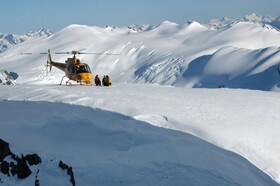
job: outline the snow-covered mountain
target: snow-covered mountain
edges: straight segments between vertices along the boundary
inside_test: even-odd
[[[50,30],[42,28],[41,28],[36,31],[31,31],[26,34],[22,35],[14,34],[8,34],[0,33],[0,53],[15,45],[23,42],[28,40],[32,38],[44,37],[48,37],[53,34],[52,33]]]
[[[210,22],[205,24],[205,25],[212,28],[219,29],[226,28],[231,26],[240,22],[245,22],[270,25],[278,29],[280,29],[280,16],[265,16],[259,15],[255,13],[253,13],[240,18],[226,18],[226,17],[218,19],[213,19],[209,21]]]
[[[218,29],[226,28],[234,25],[240,22],[245,22],[263,24],[270,25],[278,29],[280,29],[280,16],[265,16],[259,15],[255,13],[253,13],[240,18],[226,18],[226,17],[218,19],[213,19],[211,20],[207,23],[201,24],[208,27]],[[35,32],[31,31],[26,34],[22,35],[12,34],[6,34],[0,33],[0,45],[1,49],[0,52],[2,52],[9,48],[9,47],[22,42],[25,41],[31,37],[42,37],[40,36],[48,37],[54,33],[49,30],[50,29],[40,28]],[[159,26],[159,25],[140,24],[141,25],[131,25],[127,27],[127,28],[137,32],[149,31]]]
[[[226,29],[211,29],[196,22],[189,22],[183,25],[179,25],[172,22],[166,21],[149,31],[141,32],[137,32],[130,28],[94,27],[83,25],[71,25],[63,29],[57,33],[47,38],[44,37],[28,41],[1,54],[1,59],[5,59],[1,64],[3,70],[14,71],[15,64],[21,66],[16,73],[21,74],[18,80],[21,83],[40,79],[40,75],[38,69],[45,65],[46,57],[41,55],[29,56],[18,55],[18,53],[27,52],[37,53],[46,52],[49,47],[53,52],[62,51],[82,50],[86,52],[106,52],[120,54],[112,56],[84,55],[79,57],[89,64],[92,70],[93,74],[110,74],[115,82],[144,83],[153,83],[176,86],[207,88],[216,88],[220,87],[253,89],[266,90],[275,90],[279,89],[279,77],[278,66],[280,65],[279,54],[280,32],[276,29],[254,23],[240,22]],[[57,55],[52,57],[58,61],[64,61],[67,56]],[[56,71],[51,74],[60,78],[61,72]],[[27,71],[32,71],[35,75],[25,77]],[[27,61],[33,68],[31,69],[22,62]]]
[[[143,24],[139,25],[132,25],[128,26],[128,28],[133,30],[137,32],[149,31],[155,28],[156,26],[146,24]]]
[[[4,69],[17,77],[16,86],[0,86],[0,138],[9,144],[11,153],[0,154],[1,167],[6,172],[12,170],[12,166],[7,169],[7,165],[18,163],[28,167],[33,172],[24,180],[0,174],[0,183],[8,185],[32,185],[38,179],[40,184],[53,185],[63,185],[70,184],[70,179],[65,170],[72,168],[77,185],[237,185],[280,185],[280,162],[278,157],[280,152],[279,133],[280,108],[279,101],[280,77],[278,72],[280,53],[280,33],[278,29],[258,23],[241,22],[219,29],[210,28],[199,23],[190,21],[182,25],[166,21],[155,27],[146,26],[117,28],[80,25],[71,25],[48,37],[38,37],[16,45],[0,54],[0,70]],[[55,68],[49,73],[46,70],[46,55],[41,54],[51,48],[53,60],[64,62],[69,55],[57,55],[53,52],[78,50],[83,52],[112,53],[120,55],[76,55],[83,61],[90,65],[93,74],[108,75],[113,79],[113,87],[77,86],[60,86],[58,84],[65,73]],[[41,158],[41,163],[30,165],[27,156],[34,153],[35,160]],[[58,166],[61,160],[69,166],[62,171]],[[20,55],[25,52],[34,55]]]

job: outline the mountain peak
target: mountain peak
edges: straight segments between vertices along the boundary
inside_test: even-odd
[[[36,36],[43,37],[48,37],[53,34],[49,29],[44,28],[40,28],[36,31],[31,31],[26,34],[28,37],[32,37]]]
[[[132,25],[128,26],[128,29],[132,29],[134,31],[138,32],[149,31],[155,28],[154,26],[147,24],[141,24],[139,25],[135,24],[137,25]]]
[[[262,16],[255,13],[254,13],[244,16],[244,20],[246,20],[250,22],[255,22],[253,21],[260,22],[261,22],[263,18]]]
[[[237,23],[242,22],[247,22],[261,24],[268,24],[276,28],[280,29],[280,17],[264,16],[259,15],[255,13],[252,13],[250,14],[240,18],[226,18],[226,17],[218,19],[213,19],[209,21],[210,22],[205,24],[205,25],[212,28],[219,29],[229,27]]]
[[[178,24],[177,23],[166,20],[167,21],[163,21],[159,26],[165,26],[167,25],[170,26],[168,25],[173,26],[177,26]]]
[[[6,34],[0,33],[0,53],[17,44],[24,42],[29,39],[31,38],[38,37],[48,37],[53,34],[49,29],[41,28],[40,28],[36,31],[31,31],[26,34],[20,35],[14,34],[10,34],[12,33]]]

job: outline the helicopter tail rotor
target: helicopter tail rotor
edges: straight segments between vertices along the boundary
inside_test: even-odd
[[[52,68],[52,66],[50,62],[48,60],[46,65],[45,65],[48,72],[51,72]],[[49,67],[49,68],[48,69],[48,67]]]
[[[47,56],[48,54],[46,68],[47,68],[47,72],[51,72],[52,68],[52,64],[51,63],[52,61],[50,49],[48,49],[48,51]],[[40,53],[43,54],[47,54],[45,53]],[[49,70],[48,68],[49,66]]]

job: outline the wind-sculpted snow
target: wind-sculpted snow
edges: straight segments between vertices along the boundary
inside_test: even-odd
[[[190,62],[189,67],[184,73],[183,76],[188,82],[193,83],[189,86],[196,87],[215,88],[220,87],[241,88],[248,89],[269,90],[278,89],[280,86],[280,80],[279,73],[277,70],[279,66],[280,48],[269,48],[257,50],[241,49],[231,47],[227,47],[221,49],[212,55],[200,57]]]
[[[166,21],[149,31],[137,32],[132,28],[92,27],[84,25],[71,25],[63,29],[50,37],[38,39],[22,43],[1,54],[1,68],[10,71],[14,71],[20,75],[18,83],[42,83],[39,73],[46,62],[46,56],[38,54],[42,52],[46,52],[49,47],[54,52],[78,50],[85,52],[107,53],[120,54],[111,56],[105,55],[84,55],[78,56],[85,62],[89,64],[94,74],[104,75],[109,74],[115,82],[146,83],[153,83],[178,86],[216,88],[223,86],[230,88],[241,88],[267,90],[275,90],[279,89],[279,78],[277,78],[277,68],[280,64],[278,57],[280,34],[277,30],[257,24],[240,22],[230,27],[218,30],[210,29],[196,22],[192,22],[182,25]],[[53,70],[52,74],[53,78],[46,78],[52,79],[58,82],[63,73],[57,70]],[[53,55],[53,60],[62,62],[66,59],[67,55]],[[36,55],[19,55],[17,54],[24,52],[32,52]],[[201,66],[201,59],[205,60],[206,55],[210,59]],[[201,69],[197,71],[193,71],[193,66]],[[210,72],[209,69],[217,69]],[[249,72],[255,72],[247,76]],[[234,68],[229,72],[230,67]]]
[[[136,84],[114,84],[114,87],[92,87],[49,85],[32,85],[0,86],[1,93],[0,100],[43,101],[60,102],[86,106],[119,113],[125,116],[134,123],[133,118],[144,121],[153,125],[185,132],[190,133],[200,138],[217,145],[223,148],[237,153],[243,156],[263,171],[279,182],[279,171],[280,163],[279,159],[280,145],[278,142],[280,129],[278,124],[280,119],[279,111],[280,107],[279,103],[280,99],[277,92],[254,91],[250,90],[212,89],[192,89],[167,86]],[[39,116],[33,121],[41,123],[39,119],[49,120],[58,119],[65,113],[57,109],[49,109],[49,114],[36,110],[31,114],[26,109],[22,109],[22,114],[28,118],[34,116]],[[73,124],[80,121],[84,123],[91,122],[91,118],[90,114],[83,114],[83,109],[76,109],[72,105],[68,105],[69,113],[76,112],[69,120],[65,119],[68,123]],[[101,114],[96,120],[109,117]],[[1,107],[4,112],[14,112]],[[121,144],[115,144],[115,146],[121,148]],[[65,124],[61,123],[66,129]],[[79,143],[74,140],[73,143]],[[87,134],[86,130],[83,131]]]
[[[1,182],[6,185],[33,185],[35,174],[41,185],[67,185],[67,179],[58,171],[50,160],[55,161],[61,157],[72,166],[77,185],[198,185],[272,185],[277,185],[274,181],[242,157],[217,147],[188,134],[152,126],[148,124],[123,115],[92,108],[59,103],[18,101],[0,101],[0,108],[1,128],[0,133],[1,137],[8,141],[19,154],[26,152],[38,153],[44,159],[36,171],[23,181],[8,177],[0,174]],[[56,173],[56,178],[51,176]]]

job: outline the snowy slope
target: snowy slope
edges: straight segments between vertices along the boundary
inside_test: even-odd
[[[1,112],[1,137],[12,145],[17,153],[35,153],[41,154],[45,163],[42,170],[50,170],[42,174],[42,180],[49,181],[53,174],[65,175],[53,168],[61,158],[76,169],[77,181],[83,185],[93,182],[97,184],[107,185],[118,184],[153,185],[160,182],[164,185],[188,183],[193,179],[192,185],[201,185],[209,183],[213,185],[274,185],[273,179],[280,183],[279,138],[279,99],[278,95],[280,80],[277,70],[279,63],[279,47],[280,35],[277,30],[262,25],[242,22],[227,28],[217,30],[207,28],[196,22],[192,22],[182,25],[166,21],[154,29],[138,32],[131,28],[104,28],[82,25],[70,25],[59,32],[47,38],[38,38],[19,44],[0,54],[0,68],[18,75],[17,86],[0,86]],[[57,86],[64,73],[54,68],[50,74],[46,74],[46,56],[38,53],[46,52],[49,47],[54,52],[78,50],[85,52],[103,52],[116,53],[121,55],[107,56],[83,55],[77,56],[90,65],[93,74],[108,74],[112,77],[114,87],[108,89],[103,87]],[[209,88],[227,87],[232,88],[257,89],[257,90],[210,89],[189,89],[190,87]],[[97,152],[98,163],[94,165],[87,155]],[[249,160],[250,164],[239,156],[215,147],[211,144],[235,152]],[[53,55],[53,60],[63,62],[68,55]],[[155,128],[139,121],[144,121],[159,127],[173,129],[181,132]],[[78,137],[72,140],[67,133],[60,135],[64,129]],[[19,180],[0,178],[12,185]],[[33,52],[35,55],[19,55],[23,52]],[[34,183],[34,175],[26,184]],[[212,144],[203,142],[194,137],[198,137]],[[92,107],[80,107],[74,105],[80,105]],[[93,165],[98,166],[98,173]],[[125,128],[121,125],[127,125],[131,127]],[[275,90],[265,92],[259,90]],[[8,126],[4,121],[12,123]],[[148,182],[142,182],[146,177]],[[195,135],[191,136],[184,133],[189,133]],[[17,100],[24,102],[10,102]],[[33,136],[34,131],[39,133]]]
[[[246,89],[247,88],[261,90],[278,90],[280,86],[280,79],[278,70],[279,66],[280,48],[278,47],[272,47],[261,49],[256,50],[244,49],[240,49],[233,47],[224,47],[219,50],[212,55],[206,56],[196,59],[189,64],[189,68],[184,72],[183,76],[187,81],[192,82],[191,86],[196,87],[215,88],[219,87],[242,88]],[[191,80],[195,79],[195,81]]]
[[[66,185],[69,179],[63,172],[57,169],[58,161],[62,159],[73,168],[77,185],[212,185],[278,185],[266,175],[246,160],[232,152],[228,152],[188,134],[180,132],[157,127],[136,120],[131,117],[99,109],[59,103],[68,99],[76,102],[99,105],[110,96],[119,91],[127,92],[128,100],[122,103],[126,104],[135,100],[130,98],[137,89],[144,89],[145,85],[139,87],[135,86],[113,87],[112,93],[103,94],[106,90],[102,88],[98,89],[91,87],[86,88],[82,93],[86,93],[88,97],[70,99],[74,94],[64,94],[70,90],[81,93],[79,87],[59,87],[55,90],[53,86],[46,89],[40,85],[20,89],[27,94],[13,94],[15,100],[29,97],[34,100],[43,99],[45,91],[45,99],[50,99],[55,101],[54,103],[21,101],[0,101],[0,107],[1,125],[0,136],[11,144],[13,150],[19,153],[38,153],[43,159],[42,163],[38,168],[38,178],[42,185]],[[32,175],[23,181],[0,175],[2,182],[6,185],[33,185],[36,169],[35,170]],[[160,115],[146,115],[141,114],[135,118],[141,118],[150,122],[154,120],[160,122]],[[168,116],[165,121],[168,127],[178,128],[174,118]],[[161,93],[163,88],[147,87],[149,91],[154,91]],[[191,124],[189,119],[184,121],[185,127]],[[167,100],[162,102],[161,106],[166,109]],[[248,132],[247,137],[255,137],[254,134]],[[114,98],[109,102],[124,101]],[[18,87],[9,87],[11,93]],[[138,106],[133,112],[141,112]],[[63,98],[60,94],[51,93],[58,92],[65,95]],[[240,125],[231,127],[241,129]],[[113,103],[112,109],[119,104]],[[141,94],[144,98],[145,99],[146,94]],[[176,106],[181,108],[181,103]],[[155,103],[151,98],[151,104]],[[223,129],[225,133],[230,134]]]
[[[21,74],[18,80],[21,83],[37,81],[39,70],[46,62],[46,56],[39,55],[29,56],[18,55],[18,53],[25,52],[33,52],[35,53],[46,52],[49,47],[54,52],[63,51],[81,50],[85,52],[107,52],[121,54],[118,56],[103,56],[85,55],[79,56],[83,60],[89,64],[94,74],[110,74],[116,82],[145,83],[154,83],[178,86],[216,88],[223,86],[231,88],[242,88],[266,90],[279,89],[279,81],[277,68],[280,64],[278,60],[279,56],[279,50],[278,45],[280,41],[280,34],[277,30],[250,23],[239,23],[227,29],[215,30],[209,29],[196,22],[188,23],[184,25],[180,25],[166,21],[152,30],[144,32],[136,32],[131,29],[125,28],[110,28],[91,27],[84,25],[71,25],[63,29],[59,32],[48,38],[37,39],[18,45],[6,52],[1,54],[1,68],[10,71],[14,71],[15,67],[21,67],[17,73]],[[59,55],[54,55],[54,60],[63,62],[67,56]],[[234,67],[231,71],[224,69],[224,66],[230,67]],[[53,75],[61,76],[61,72],[54,72]],[[213,71],[208,69],[217,69]],[[31,77],[29,73],[33,73]]]

